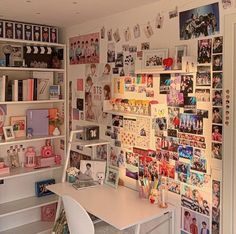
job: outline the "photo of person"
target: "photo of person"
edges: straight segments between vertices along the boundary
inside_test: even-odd
[[[199,135],[203,134],[203,118],[200,116],[189,114],[182,113],[184,114],[180,114],[180,121],[179,132],[182,132],[195,134],[199,134]]]
[[[117,44],[119,42],[121,38],[120,37],[119,29],[116,29],[116,30],[113,34],[114,39]]]
[[[214,37],[213,40],[213,54],[222,53],[223,51],[223,37],[221,36],[219,37]]]
[[[213,90],[212,97],[212,105],[215,106],[222,106],[222,90]]]
[[[200,37],[209,36],[219,33],[220,30],[219,25],[220,27],[219,20],[219,4],[217,3],[207,5],[203,6],[189,10],[180,12],[179,15],[179,25],[180,39],[183,40],[187,40]]]
[[[108,63],[112,63],[115,62],[115,44],[113,43],[108,43],[107,54],[107,61]]]
[[[222,89],[223,85],[222,87],[222,82],[223,76],[222,72],[216,72],[218,73],[213,73],[213,75],[212,84],[213,88],[218,89]]]
[[[212,233],[219,233],[220,227],[220,216],[221,214],[220,209],[221,211],[220,204],[221,197],[220,186],[220,181],[214,180],[212,182]]]
[[[146,37],[149,38],[154,34],[152,33],[154,33],[151,25],[149,21],[146,26],[144,28],[144,32]]]
[[[181,75],[180,91],[181,92],[185,94],[183,95],[187,95],[189,93],[193,93],[193,75]]]
[[[152,74],[148,74],[147,79],[147,88],[153,88],[153,75]]]
[[[201,39],[203,40],[198,40],[198,62],[199,64],[210,63],[211,61],[212,44],[212,39]]]
[[[140,25],[138,24],[136,24],[133,29],[134,37],[135,38],[139,38],[141,33],[140,30]]]
[[[117,52],[117,57],[115,63],[115,67],[123,67],[124,59],[123,52],[119,52],[118,54]]]
[[[222,53],[221,55],[216,54],[218,55],[213,55],[213,71],[222,71],[223,69],[223,57]]]
[[[217,159],[222,160],[222,144],[216,143],[212,143],[212,158],[213,158]]]
[[[15,39],[23,39],[23,24],[19,23],[15,23]]]
[[[181,213],[182,219],[181,226],[183,230],[189,233],[194,234],[210,234],[209,229],[210,225],[209,224],[209,218],[205,216],[201,215],[190,210],[185,208],[181,208]]]
[[[223,121],[222,114],[222,108],[214,107],[213,106],[212,115],[212,122],[216,124],[222,124],[222,119]]]
[[[212,141],[215,141],[222,142],[222,126],[218,125],[212,125]]]
[[[149,50],[150,48],[150,43],[148,42],[144,42],[142,43],[141,44],[141,50]]]
[[[210,97],[211,99],[210,93],[210,89],[195,89],[195,94],[197,102],[210,102]]]

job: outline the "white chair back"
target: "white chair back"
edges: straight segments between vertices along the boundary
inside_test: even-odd
[[[63,196],[62,198],[66,215],[67,220],[70,233],[71,234],[94,234],[95,232],[93,223],[90,217],[84,208],[76,201],[72,198],[68,196]]]

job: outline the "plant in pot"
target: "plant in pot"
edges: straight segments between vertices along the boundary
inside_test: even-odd
[[[72,167],[68,168],[66,172],[67,172],[67,181],[70,183],[74,183],[76,180],[77,176],[80,171],[80,170],[75,167]]]
[[[56,116],[52,118],[49,118],[49,125],[54,126],[54,129],[52,133],[55,136],[57,136],[61,134],[59,127],[64,123],[64,119],[63,115],[61,115],[58,111],[56,115]]]

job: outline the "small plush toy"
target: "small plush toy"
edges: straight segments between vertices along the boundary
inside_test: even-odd
[[[103,184],[105,177],[105,176],[104,172],[97,172],[96,177],[97,175],[97,180],[100,185],[104,185]]]

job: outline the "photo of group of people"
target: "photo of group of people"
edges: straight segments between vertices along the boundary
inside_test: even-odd
[[[180,132],[196,134],[201,135],[203,134],[203,118],[200,116],[191,114],[187,114],[183,113],[184,114],[180,114],[180,123],[179,130]]]
[[[212,44],[212,39],[203,39],[198,41],[198,62],[199,64],[210,63],[211,61]]]
[[[70,48],[69,51],[69,55],[70,63],[71,65],[76,64],[78,64],[99,63],[99,48],[100,44],[99,40],[100,36],[99,33],[93,33],[91,34],[74,37],[69,39]]]

